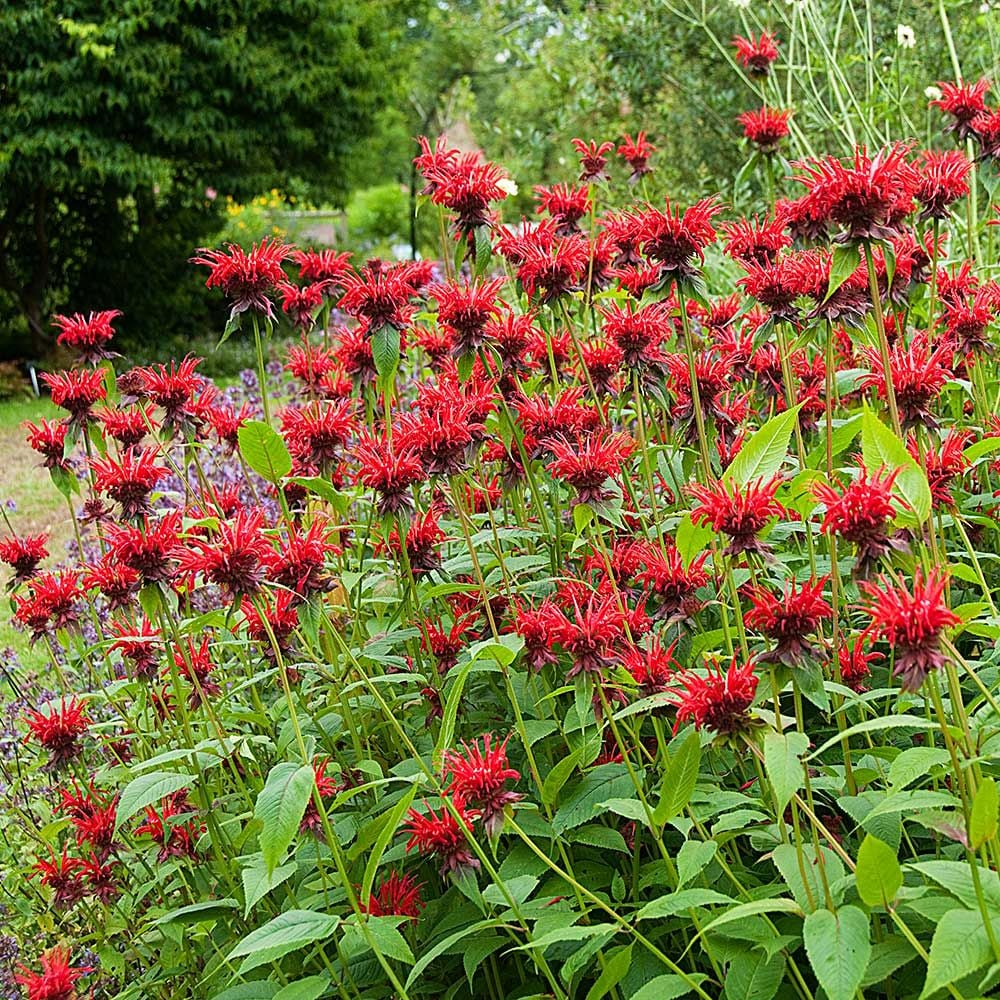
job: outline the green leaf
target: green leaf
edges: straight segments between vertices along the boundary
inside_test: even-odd
[[[75,496],[80,494],[80,486],[79,481],[73,473],[65,469],[59,467],[49,468],[50,477],[57,490],[67,499],[70,500]]]
[[[833,252],[828,290],[823,302],[829,300],[837,290],[857,269],[861,262],[860,250],[856,243],[850,243],[837,245]]]
[[[903,875],[895,851],[887,843],[868,833],[859,848],[855,875],[858,894],[864,903],[871,907],[886,905],[892,903],[903,883]]]
[[[271,769],[264,787],[259,794],[256,803],[254,817],[263,824],[258,837],[263,858],[270,873],[284,857],[297,833],[315,784],[314,768],[310,765],[298,765],[293,762],[280,762]]]
[[[292,459],[284,441],[279,433],[263,421],[247,421],[238,429],[238,443],[241,456],[250,468],[268,482],[277,484],[292,471]]]
[[[393,916],[367,917],[367,928],[374,943],[384,956],[411,965],[415,962],[415,958],[409,946],[395,925],[401,921],[399,917]]]
[[[991,777],[986,777],[982,781],[974,797],[969,824],[969,837],[971,849],[976,850],[996,835],[998,823],[998,793],[996,781]]]
[[[227,321],[222,334],[216,345],[216,350],[227,342],[230,337],[241,328],[242,317],[243,313],[235,313],[230,315]]]
[[[919,717],[907,715],[897,716],[893,715],[869,719],[850,727],[842,733],[832,737],[811,753],[805,760],[813,760],[821,756],[831,747],[852,736],[873,731],[881,731],[896,728],[911,728],[919,730],[934,729],[938,728],[936,723]]]
[[[972,910],[952,909],[944,914],[939,921],[931,942],[926,977],[920,1000],[976,971],[993,959],[993,953],[981,913]]]
[[[561,759],[549,770],[544,779],[541,792],[542,804],[552,807],[558,799],[559,793],[576,767],[581,757],[582,750],[578,749]]]
[[[631,966],[633,944],[628,944],[617,949],[610,956],[606,956],[603,970],[594,984],[586,994],[586,1000],[601,1000],[617,986],[628,972]]]
[[[274,1000],[318,1000],[330,985],[330,976],[326,974],[312,976],[288,984],[276,994]]]
[[[642,907],[636,916],[636,920],[663,919],[697,907],[728,904],[733,902],[732,898],[712,889],[695,887],[664,895]]]
[[[897,970],[917,957],[917,953],[909,941],[900,935],[889,935],[874,944],[871,957],[862,982],[862,988],[884,982]]]
[[[339,917],[307,910],[293,909],[280,914],[263,926],[243,938],[228,955],[229,960],[243,956],[247,956],[237,972],[242,975],[261,965],[277,960],[285,955],[327,938],[335,931],[340,922]]]
[[[474,232],[474,252],[475,256],[474,271],[475,277],[479,278],[484,274],[492,256],[492,245],[489,226],[477,226]]]
[[[299,485],[326,501],[342,516],[346,515],[350,507],[351,497],[337,490],[329,480],[319,476],[295,476],[288,479],[289,483]]]
[[[860,431],[861,427],[862,414],[858,412],[833,429],[831,439],[831,458],[836,459],[850,446]],[[807,465],[813,469],[825,468],[827,459],[826,441],[825,439],[807,454]]]
[[[423,952],[418,960],[411,970],[404,985],[407,990],[413,985],[436,958],[452,949],[455,944],[467,937],[477,935],[480,931],[499,927],[504,925],[503,921],[491,919],[478,922],[462,928],[438,942],[432,947]]]
[[[810,739],[803,733],[795,732],[785,735],[770,731],[765,735],[763,748],[766,772],[776,799],[778,813],[783,813],[793,796],[804,784],[805,770],[800,758],[808,749]]]
[[[863,978],[871,953],[869,921],[865,912],[855,906],[844,906],[834,913],[826,909],[817,910],[806,917],[803,928],[803,936],[807,955],[817,979],[830,1000],[852,1000]]]
[[[1000,450],[1000,436],[991,436],[975,442],[964,449],[963,454],[965,460],[971,464],[975,464],[977,460],[987,455]]]
[[[161,926],[177,922],[188,924],[219,917],[239,908],[238,901],[231,898],[206,900],[201,902],[184,906],[156,918],[153,923],[157,926]]]
[[[586,925],[574,925],[554,928],[540,935],[530,942],[512,949],[518,951],[538,949],[540,953],[555,944],[564,942],[583,941],[591,937],[609,932],[617,932],[620,928],[615,924],[598,923]]]
[[[210,1000],[272,1000],[281,989],[280,985],[269,980],[257,980],[252,982],[235,985],[213,996]]]
[[[158,803],[164,798],[190,786],[194,779],[190,775],[171,772],[156,771],[136,777],[126,785],[120,797],[116,813],[116,831],[127,820],[146,807]]]
[[[680,520],[675,533],[675,545],[685,568],[689,567],[696,557],[706,548],[714,533],[712,529],[703,524],[695,525],[692,520],[690,512],[686,512]]]
[[[411,805],[417,790],[417,785],[413,784],[395,806],[373,822],[382,822],[382,827],[374,844],[366,865],[361,885],[360,899],[367,904],[370,899],[371,891],[379,864],[388,844],[397,831],[402,818]]]
[[[666,974],[657,977],[641,986],[636,992],[629,995],[628,1000],[674,1000],[687,994],[693,990],[692,982],[700,983],[705,980],[706,976],[699,974],[693,974],[687,978],[674,974]]]
[[[293,875],[297,869],[297,865],[294,861],[269,871],[261,855],[255,855],[252,861],[243,869],[241,874],[244,893],[244,917],[248,916],[254,906],[266,895]]]
[[[759,479],[767,479],[779,471],[786,457],[790,440],[795,427],[801,403],[784,411],[765,423],[746,441],[722,477],[723,484],[744,486]]]
[[[834,906],[839,905],[843,897],[843,888],[837,884],[844,874],[843,864],[832,851],[821,847],[818,855],[814,844],[804,844],[797,848],[792,844],[779,844],[772,850],[772,860],[791,891],[793,897],[803,911],[808,913],[826,904],[826,886],[829,885]]]
[[[752,916],[771,913],[790,913],[802,916],[802,910],[795,901],[785,898],[752,900],[733,907],[703,926],[696,937],[701,937],[710,931],[726,924]]]
[[[948,891],[970,909],[978,907],[978,895],[969,864],[965,861],[959,862],[942,860],[910,863],[907,867],[932,880]],[[1000,913],[1000,876],[992,870],[979,868],[979,880],[983,895],[989,908]]]
[[[866,407],[862,415],[861,435],[863,459],[870,473],[884,467],[888,471],[899,469],[892,491],[907,508],[897,518],[900,523],[923,524],[930,514],[932,499],[926,474],[913,459],[902,442],[891,429],[885,426],[871,410]]]
[[[615,763],[599,765],[584,776],[566,795],[552,822],[553,828],[557,834],[563,833],[592,819],[600,813],[600,804],[612,798],[628,798],[634,790],[624,765]]]
[[[700,737],[696,731],[692,729],[676,751],[670,755],[662,780],[659,800],[653,812],[653,819],[656,824],[661,825],[678,815],[684,810],[691,798],[697,782],[701,755]]]
[[[888,781],[893,790],[901,790],[918,778],[926,778],[935,765],[947,763],[950,759],[948,751],[939,747],[912,747],[899,754],[891,763],[888,774]]]
[[[785,957],[780,954],[769,957],[765,954],[753,952],[737,954],[730,963],[726,973],[723,994],[724,1000],[771,1000],[777,992],[783,978],[785,969]]]
[[[582,502],[573,505],[573,517],[575,534],[579,537],[584,534],[585,529],[594,521],[594,511],[588,503]]]
[[[703,870],[714,857],[718,848],[717,842],[713,840],[702,841],[694,840],[688,840],[683,843],[677,855],[676,861],[678,873],[678,888],[684,885]]]
[[[384,390],[393,383],[399,363],[401,350],[400,345],[400,332],[396,327],[390,324],[384,324],[372,333],[371,340],[374,364],[378,375],[379,385]]]

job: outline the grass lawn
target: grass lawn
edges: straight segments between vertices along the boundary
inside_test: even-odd
[[[53,485],[45,468],[41,466],[39,456],[27,447],[22,425],[25,420],[36,422],[43,418],[58,418],[62,415],[47,397],[0,401],[0,503],[14,502],[16,510],[8,516],[17,534],[46,533],[49,537],[48,548],[53,561],[58,561],[73,532],[66,501]],[[11,646],[18,652],[25,666],[40,666],[47,661],[40,649],[30,650],[26,636],[13,628],[8,621],[9,615],[5,609],[0,614],[0,649]]]

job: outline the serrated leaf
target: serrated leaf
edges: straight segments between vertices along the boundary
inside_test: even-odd
[[[691,992],[693,988],[692,983],[702,983],[707,977],[702,974],[692,974],[687,978],[674,974],[666,974],[657,977],[641,986],[637,991],[629,995],[628,1000],[675,1000]]]
[[[670,754],[661,784],[659,800],[653,812],[653,820],[656,824],[661,825],[680,814],[688,804],[696,786],[701,758],[701,748],[699,734],[692,730],[674,753]]]
[[[273,484],[277,484],[292,471],[292,458],[280,434],[266,423],[262,421],[247,421],[239,428],[237,437],[241,456],[248,466],[265,480]]]
[[[606,956],[604,966],[599,977],[586,995],[586,1000],[601,1000],[617,986],[628,972],[631,966],[633,944],[628,944],[617,949],[610,956]]]
[[[996,781],[991,777],[986,777],[982,781],[974,797],[969,823],[969,841],[973,850],[978,850],[982,845],[995,836],[998,824],[998,793]]]
[[[870,409],[863,410],[861,427],[862,453],[866,467],[871,473],[883,467],[889,471],[899,469],[892,491],[906,507],[896,519],[901,523],[923,524],[930,514],[932,502],[930,487],[924,470],[919,467],[902,442],[891,429],[884,425]]]
[[[229,960],[248,955],[237,972],[242,975],[261,965],[269,963],[297,950],[325,939],[331,935],[340,924],[340,917],[306,910],[294,909],[280,914],[262,927],[252,932],[241,940],[228,955]]]
[[[416,794],[417,785],[413,784],[394,807],[376,821],[384,823],[373,846],[366,865],[361,885],[360,899],[367,904],[370,899],[371,891],[379,864],[389,842],[395,834],[402,818],[409,808]]]
[[[553,828],[558,835],[592,819],[600,813],[600,803],[613,798],[628,798],[634,789],[624,765],[615,763],[609,763],[598,766],[584,776],[566,795],[552,822]]]
[[[857,269],[861,262],[860,250],[856,242],[836,245],[833,252],[828,289],[824,302],[829,300],[832,296]]]
[[[858,851],[857,865],[855,875],[858,894],[864,903],[871,907],[887,905],[893,902],[903,883],[903,875],[894,849],[883,841],[868,833]]]
[[[817,910],[806,917],[803,928],[803,937],[807,955],[817,979],[830,1000],[853,1000],[867,968],[871,953],[870,933],[868,916],[859,908],[845,905],[835,913],[825,909]]]
[[[808,749],[810,739],[803,733],[795,732],[784,735],[771,731],[765,735],[763,749],[766,772],[776,799],[778,812],[782,814],[793,796],[804,784],[805,770],[800,758]]]
[[[676,548],[685,568],[689,567],[694,560],[708,545],[714,535],[712,528],[702,524],[695,525],[692,520],[690,512],[686,512],[682,517],[677,527],[674,540]]]
[[[950,760],[948,751],[939,747],[911,747],[899,754],[891,763],[888,774],[889,785],[894,790],[901,790],[918,778],[928,776],[935,765],[946,763]]]
[[[394,381],[400,358],[401,349],[400,332],[396,327],[390,324],[382,324],[371,336],[373,360],[378,376],[379,384],[383,391]]]
[[[262,856],[257,855],[252,862],[243,868],[241,875],[244,892],[244,917],[248,916],[254,906],[266,895],[292,876],[297,870],[297,864],[293,862],[281,865],[269,872]]]
[[[702,871],[711,861],[714,857],[718,848],[717,842],[713,840],[702,841],[688,840],[683,843],[677,855],[676,862],[678,873],[678,887],[680,888]]]
[[[159,803],[162,799],[191,785],[194,780],[191,775],[172,772],[155,771],[135,777],[122,791],[116,811],[116,829],[120,828],[124,822],[146,807]]]
[[[293,762],[280,762],[272,768],[256,802],[254,816],[262,825],[258,838],[263,858],[268,871],[272,871],[283,858],[297,833],[315,785],[314,768],[310,765],[298,765]]]
[[[733,958],[726,972],[723,994],[724,1000],[770,1000],[775,996],[783,978],[785,969],[785,955],[778,954],[770,957],[765,954],[750,952],[737,955]]]
[[[733,461],[722,476],[723,485],[737,485],[741,487],[760,479],[768,479],[780,470],[787,455],[789,443],[795,427],[801,403],[774,417],[761,426],[742,446]]]
[[[328,974],[320,974],[290,983],[275,994],[274,1000],[318,1000],[330,985],[331,980]]]
[[[297,476],[287,478],[289,483],[299,485],[313,493],[329,503],[342,516],[346,515],[350,507],[351,497],[337,490],[329,480],[319,476]]]
[[[924,986],[920,996],[920,1000],[978,970],[991,961],[993,954],[988,935],[980,913],[972,910],[952,909],[945,913],[938,922],[931,943]]]
[[[667,894],[643,906],[636,916],[636,920],[663,919],[694,908],[712,905],[725,905],[733,902],[732,898],[713,889],[694,887]]]
[[[560,791],[576,767],[581,757],[581,750],[577,749],[558,761],[549,771],[544,778],[541,793],[543,804],[551,807],[558,799]]]

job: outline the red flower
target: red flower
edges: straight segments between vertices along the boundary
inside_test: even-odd
[[[40,876],[40,883],[52,891],[54,906],[61,908],[69,908],[85,896],[85,884],[79,873],[81,862],[77,859],[68,856],[65,846],[60,856],[52,853],[51,861],[37,859],[34,865],[34,872]]]
[[[972,125],[978,141],[980,151],[979,158],[996,160],[1000,158],[1000,109],[988,109],[973,119]]]
[[[548,445],[555,459],[547,467],[554,477],[570,484],[576,492],[573,503],[602,504],[612,496],[612,492],[607,486],[608,480],[618,477],[623,471],[623,465],[634,450],[636,444],[628,435],[621,432],[600,431],[593,434],[578,437],[572,443],[564,437],[553,437]]]
[[[157,860],[162,863],[172,858],[197,858],[196,841],[206,827],[196,817],[181,823],[180,818],[191,814],[195,808],[188,802],[186,790],[181,790],[161,800],[159,808],[152,806],[145,807],[145,821],[134,830],[134,837],[148,836],[161,846]]]
[[[843,683],[854,691],[860,693],[867,689],[865,682],[870,674],[870,664],[884,658],[882,654],[874,651],[865,651],[862,637],[858,637],[851,644],[843,643],[838,650],[838,659],[841,679]]]
[[[267,556],[268,566],[274,582],[295,592],[303,598],[329,590],[333,583],[325,569],[326,556],[338,551],[331,529],[323,520],[315,519],[304,532],[298,527],[290,527],[286,536],[280,543],[278,551],[271,550]]]
[[[587,275],[590,259],[590,248],[587,238],[581,234],[572,234],[562,238],[557,237],[557,226],[554,220],[548,219],[522,234],[507,233],[501,236],[497,249],[517,268],[517,276],[530,298],[538,292],[541,303],[548,303],[567,293],[580,290]]]
[[[277,287],[282,297],[282,311],[289,316],[296,327],[306,331],[310,330],[315,322],[315,314],[323,303],[327,283],[320,281],[300,287],[287,282],[280,282]]]
[[[200,248],[191,263],[210,267],[210,273],[205,287],[219,287],[232,302],[231,319],[248,310],[264,313],[269,320],[274,321],[273,304],[269,297],[278,285],[286,279],[282,265],[292,254],[292,248],[275,239],[264,238],[259,244],[252,244],[249,254],[241,246],[231,243],[223,250]]]
[[[725,252],[735,260],[742,262],[752,262],[761,266],[774,263],[779,251],[791,244],[791,238],[785,234],[785,218],[779,214],[771,218],[754,216],[723,224],[722,228],[725,235]]]
[[[412,876],[392,871],[389,875],[383,877],[369,899],[360,901],[362,911],[372,916],[403,916],[416,921],[424,905],[420,895],[424,883],[418,883]]]
[[[275,652],[271,646],[272,633],[280,651],[287,650],[289,639],[299,624],[297,596],[286,590],[278,590],[273,602],[265,602],[263,606],[263,616],[251,600],[245,597],[242,602],[241,609],[247,629],[248,637],[264,645],[266,655],[273,657]]]
[[[990,80],[981,79],[973,83],[964,84],[940,81],[936,84],[941,92],[941,97],[930,102],[930,106],[936,106],[953,120],[944,128],[948,132],[955,132],[958,140],[962,142],[971,137],[976,138],[974,119],[986,110],[985,97],[991,86]]]
[[[339,303],[340,307],[349,314],[367,322],[366,330],[370,334],[387,325],[401,330],[409,323],[415,310],[409,301],[414,295],[414,289],[405,271],[393,269],[374,272],[366,267],[360,273],[348,272],[343,279],[344,294]]]
[[[423,855],[436,856],[441,862],[441,876],[446,877],[450,872],[459,876],[479,868],[479,861],[475,858],[468,845],[468,841],[472,834],[472,815],[468,813],[463,802],[455,797],[451,802],[459,817],[460,821],[446,808],[442,808],[439,814],[425,805],[426,812],[422,813],[413,808],[409,809],[405,830],[411,835],[405,847],[407,852],[415,848]]]
[[[592,206],[587,185],[576,187],[566,184],[557,184],[550,187],[537,185],[534,190],[539,212],[545,212],[556,224],[556,234],[560,236],[568,235],[579,231],[578,222],[590,213]]]
[[[864,147],[856,148],[853,158],[846,163],[832,156],[800,164],[805,172],[795,178],[807,187],[805,200],[813,217],[844,227],[836,242],[891,239],[899,235],[901,218],[911,210],[913,198],[920,185],[920,173],[906,160],[910,148],[904,144],[899,143],[883,148],[872,158]]]
[[[151,521],[147,516],[140,527],[113,526],[108,530],[107,539],[110,558],[120,563],[140,576],[145,584],[168,582],[174,570],[173,563],[183,552],[180,538],[181,532],[181,513],[175,510],[167,513],[157,521]]]
[[[636,218],[637,241],[643,253],[653,262],[659,265],[661,283],[673,278],[682,279],[693,277],[698,271],[693,261],[704,262],[704,249],[715,240],[717,234],[712,224],[712,218],[723,209],[717,198],[711,197],[701,200],[685,210],[672,209],[668,199],[665,212],[649,206]]]
[[[400,419],[397,434],[402,450],[412,449],[418,456],[426,474],[451,476],[467,468],[470,463],[474,447],[486,432],[481,421],[476,420],[472,405],[462,397],[452,396],[450,400],[453,405],[449,407],[438,406],[404,414]]]
[[[738,116],[737,121],[744,127],[744,136],[762,152],[769,153],[776,151],[782,139],[789,134],[788,121],[793,111],[770,108],[765,106],[757,110],[745,112]]]
[[[322,283],[327,286],[339,284],[349,267],[349,261],[352,255],[348,252],[339,253],[333,249],[311,250],[293,250],[292,257],[299,266],[299,276],[304,281]]]
[[[705,676],[690,670],[676,675],[682,689],[675,691],[674,699],[677,709],[676,732],[681,723],[691,720],[698,730],[708,729],[720,736],[727,737],[746,732],[753,726],[749,710],[753,703],[758,683],[751,661],[739,667],[736,654],[724,672],[719,662],[714,660],[706,665]]]
[[[92,852],[89,856],[81,859],[79,863],[79,872],[85,882],[86,892],[107,906],[121,895],[121,889],[116,872],[117,860],[98,856]]]
[[[535,395],[515,402],[519,423],[523,432],[525,450],[533,457],[537,457],[547,449],[549,440],[556,436],[570,436],[597,428],[601,419],[595,410],[581,402],[585,389],[579,385],[564,390],[553,402],[541,395]]]
[[[257,593],[264,578],[266,562],[274,555],[273,547],[262,533],[264,518],[260,510],[237,512],[231,520],[221,520],[216,531],[207,539],[193,536],[179,563],[178,572],[182,574],[201,574],[206,581],[219,585],[233,598]]]
[[[23,426],[28,431],[27,442],[30,448],[43,456],[45,460],[43,464],[46,468],[53,469],[68,470],[68,464],[65,458],[65,442],[68,432],[68,427],[66,423],[46,420],[42,419],[37,426],[29,422],[25,422]]]
[[[949,206],[955,201],[969,194],[967,179],[972,164],[961,150],[938,151],[923,150],[916,165],[920,175],[920,184],[916,192],[916,198],[924,207],[920,217],[944,220],[949,217]]]
[[[93,971],[93,966],[70,966],[70,953],[68,948],[56,947],[40,956],[41,973],[34,973],[27,967],[22,965],[14,977],[15,981],[27,990],[27,1000],[76,1000],[77,996],[75,985],[78,979]]]
[[[305,466],[328,472],[338,462],[341,452],[355,428],[354,401],[313,401],[301,407],[290,407],[281,413],[281,429],[290,453]]]
[[[189,700],[191,708],[196,708],[206,700],[206,696],[217,694],[222,690],[213,677],[214,665],[211,658],[212,636],[206,635],[198,646],[189,638],[184,645],[175,644],[172,653],[173,662],[180,676],[186,679],[191,685]],[[169,669],[164,672],[169,675]]]
[[[781,475],[775,475],[766,481],[759,479],[742,488],[736,483],[727,484],[720,480],[709,485],[694,483],[688,486],[688,492],[699,502],[690,513],[695,524],[710,524],[714,532],[729,535],[730,542],[725,553],[732,555],[748,552],[761,552],[767,549],[756,537],[772,518],[783,516],[784,510],[775,499],[775,494],[782,481]]]
[[[608,180],[607,169],[607,154],[613,152],[615,147],[613,142],[606,141],[599,144],[595,141],[588,142],[579,138],[574,138],[572,142],[580,157],[580,163],[581,171],[579,179],[582,183],[603,182]]]
[[[440,509],[432,505],[425,513],[408,523],[404,530],[406,552],[410,567],[415,576],[420,576],[440,567],[441,560],[439,545],[447,537],[439,524]],[[386,539],[386,548],[394,554],[400,554],[401,548],[399,531],[394,526]]]
[[[909,347],[900,341],[892,347],[889,354],[889,371],[902,423],[905,428],[911,428],[921,424],[931,429],[936,429],[937,423],[928,406],[954,374],[949,366],[953,358],[954,347],[945,340],[934,347],[925,332],[916,333]],[[872,372],[858,380],[857,388],[863,390],[874,386],[880,398],[887,397],[886,376],[880,350],[870,347],[862,347],[862,354]]]
[[[521,774],[508,765],[506,753],[507,739],[498,745],[492,745],[492,735],[488,733],[482,737],[482,750],[477,740],[470,744],[462,743],[462,753],[450,749],[445,752],[443,761],[445,776],[450,779],[446,792],[455,800],[471,804],[479,810],[486,834],[491,839],[499,833],[503,825],[503,813],[507,805],[521,800],[524,796],[504,788],[507,781],[518,781]]]
[[[289,348],[285,369],[298,379],[304,383],[306,387],[315,392],[324,378],[335,370],[337,364],[332,352],[326,348],[310,345],[303,335],[302,345],[294,345]]]
[[[677,639],[665,648],[658,636],[654,636],[651,640],[648,648],[633,646],[622,655],[622,664],[639,687],[642,695],[646,696],[666,691],[672,679],[681,668],[673,656],[677,643]]]
[[[779,57],[775,34],[769,31],[762,31],[759,37],[755,39],[752,33],[748,37],[738,36],[733,37],[732,45],[736,50],[736,57],[752,77],[764,77],[769,73],[772,65]]]
[[[645,175],[650,173],[652,169],[649,165],[649,160],[652,154],[656,151],[656,147],[648,142],[644,131],[639,131],[634,138],[627,133],[623,136],[623,140],[617,149],[618,154],[631,169],[631,174],[628,180],[629,185],[634,185]]]
[[[499,313],[498,307],[504,303],[497,298],[504,284],[504,279],[498,278],[488,281],[466,281],[462,285],[456,281],[433,284],[428,288],[428,296],[434,298],[438,305],[437,323],[450,335],[452,342],[451,353],[457,356],[475,353],[488,339],[488,325]]]
[[[159,663],[161,633],[143,615],[138,626],[134,626],[127,621],[121,620],[112,622],[108,631],[110,635],[116,637],[116,641],[109,646],[109,652],[119,651],[123,659],[130,661],[135,676],[148,680],[155,676]]]
[[[201,362],[201,358],[187,357],[178,363],[171,361],[169,366],[161,364],[152,365],[147,368],[136,369],[135,373],[141,393],[165,411],[163,423],[165,427],[174,427],[189,423],[193,415],[192,402],[195,394],[205,386],[205,379],[194,370]]]
[[[952,507],[955,502],[951,489],[955,479],[960,476],[967,470],[969,463],[964,454],[964,449],[973,437],[971,430],[950,430],[942,440],[938,450],[928,449],[925,455],[921,457],[918,440],[912,433],[907,440],[907,449],[916,462],[924,467],[931,490],[934,507]]]
[[[666,355],[661,346],[672,334],[671,308],[668,302],[659,301],[638,307],[613,303],[599,311],[604,320],[604,333],[621,350],[623,366],[643,374],[647,372],[659,373],[666,364]]]
[[[891,549],[905,549],[905,542],[888,536],[888,527],[897,512],[892,500],[892,487],[900,470],[877,470],[871,475],[861,463],[859,476],[841,491],[819,481],[812,485],[813,496],[827,507],[821,529],[827,533],[837,533],[846,540],[857,545],[859,569],[864,573]]]
[[[89,730],[90,721],[86,714],[84,704],[74,697],[67,699],[63,695],[58,705],[51,701],[45,706],[46,710],[28,709],[26,715],[30,736],[40,744],[49,754],[49,766],[57,767],[77,756],[82,751],[78,739]]]
[[[574,601],[572,607],[572,617],[565,612],[553,617],[550,626],[551,641],[559,644],[573,657],[573,663],[566,677],[571,678],[582,672],[600,675],[620,658],[614,648],[625,632],[625,616],[619,604],[619,597],[613,593],[602,596],[592,592],[584,608]]]
[[[96,403],[106,398],[105,371],[101,367],[89,370],[71,370],[52,374],[43,372],[42,380],[49,387],[53,403],[70,413],[70,421],[83,425],[92,419],[91,410]]]
[[[357,480],[378,494],[377,507],[380,516],[388,517],[413,510],[412,486],[425,480],[426,476],[417,451],[413,446],[395,449],[385,441],[363,435],[354,449],[354,455],[360,467],[357,473]]]
[[[762,662],[780,662],[788,666],[799,666],[805,658],[816,658],[820,653],[808,637],[816,633],[822,620],[832,618],[832,609],[822,595],[827,576],[818,580],[806,581],[797,589],[794,581],[786,583],[781,597],[758,585],[750,589],[749,596],[752,605],[745,615],[745,624],[776,642],[775,648],[760,658]]]
[[[989,355],[994,354],[996,349],[987,333],[987,329],[994,321],[1000,301],[1000,288],[992,281],[975,289],[970,300],[956,293],[941,297],[945,307],[944,318],[946,337],[955,343],[957,352],[962,355],[983,353]]]
[[[45,545],[48,535],[40,534],[21,537],[12,537],[0,540],[0,561],[10,566],[15,572],[12,585],[25,581],[34,575],[39,563],[50,555]]]
[[[105,597],[111,610],[132,606],[141,578],[137,572],[105,554],[101,560],[87,570],[83,578],[83,589],[88,590],[97,589]]]
[[[105,407],[95,413],[106,433],[124,448],[131,448],[139,444],[148,433],[157,427],[153,419],[153,407],[148,405],[138,405],[123,407]]]
[[[78,313],[68,316],[57,314],[53,316],[53,325],[60,329],[57,344],[75,349],[81,363],[96,364],[100,361],[113,356],[105,348],[115,335],[111,323],[122,314],[118,309],[98,312],[91,312],[88,316]]]
[[[110,456],[92,459],[90,464],[94,477],[95,488],[120,504],[123,518],[130,520],[153,512],[149,500],[149,494],[159,481],[168,475],[168,470],[156,464],[157,450],[129,448],[116,459]]]
[[[326,770],[330,763],[329,758],[318,761],[314,760],[312,764],[316,789],[324,804],[335,796],[342,786],[338,780],[326,774]],[[310,797],[300,824],[300,832],[311,831],[318,834],[321,830],[323,825],[323,819],[312,797]]]
[[[57,573],[45,573],[35,576],[30,583],[30,594],[15,596],[15,619],[18,624],[31,630],[33,642],[51,629],[69,628],[76,624],[78,617],[77,605],[81,594],[76,571],[65,570]]]
[[[421,639],[421,647],[430,652],[435,657],[437,668],[440,674],[444,675],[456,665],[458,655],[468,643],[466,634],[473,631],[479,613],[475,611],[463,615],[456,612],[456,617],[448,631],[444,630],[440,621],[424,621],[424,634]]]
[[[900,678],[904,690],[917,691],[929,673],[943,665],[946,658],[941,649],[941,638],[944,630],[960,622],[960,618],[949,609],[942,599],[948,576],[934,569],[925,577],[918,568],[914,574],[912,592],[901,577],[881,577],[877,583],[862,582],[861,587],[868,601],[861,609],[872,618],[866,633],[887,640],[894,652],[893,675]]]
[[[546,599],[536,608],[519,604],[515,605],[514,614],[514,626],[516,631],[524,640],[524,655],[531,669],[538,671],[548,664],[557,662],[557,658],[551,651],[553,640],[553,625],[561,620],[562,614],[551,600]]]
[[[61,790],[60,810],[70,818],[76,832],[77,844],[81,846],[88,843],[97,850],[105,852],[111,848],[114,839],[116,820],[117,796],[107,799],[102,798],[91,783],[82,793],[74,780],[72,792],[66,789]]]
[[[654,617],[665,619],[668,624],[691,617],[701,608],[702,604],[695,596],[697,590],[707,585],[708,575],[704,569],[707,553],[695,558],[687,568],[675,545],[668,544],[665,551],[657,545],[650,544],[643,547],[642,558],[645,568],[637,574],[637,581],[650,590],[656,601]]]

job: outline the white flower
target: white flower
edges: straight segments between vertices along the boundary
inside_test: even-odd
[[[499,65],[503,65],[510,59],[511,53],[510,51],[505,49],[496,53],[494,57],[495,62]]]
[[[914,31],[911,26],[904,24],[899,24],[896,31],[897,45],[902,48],[911,49],[915,47],[916,40]]]
[[[940,100],[942,96],[942,91],[936,86],[932,85],[925,88],[924,95],[927,99],[933,101]]]
[[[734,7],[740,9],[745,10],[749,8],[751,4],[751,0],[729,0],[730,4]]]
[[[502,178],[496,182],[498,187],[510,196],[515,196],[518,192],[518,184],[511,178]]]

